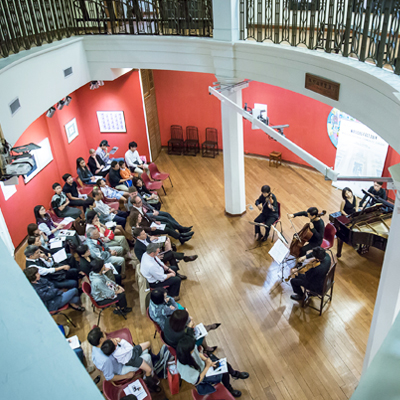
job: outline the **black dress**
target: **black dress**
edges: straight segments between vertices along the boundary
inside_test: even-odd
[[[345,213],[345,214],[349,215],[355,212],[356,212],[356,207],[355,209],[356,203],[356,199],[354,195],[353,197],[353,202],[351,203],[347,200],[349,199],[345,199],[345,205],[343,210]]]

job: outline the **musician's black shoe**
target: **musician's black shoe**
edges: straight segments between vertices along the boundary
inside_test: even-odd
[[[294,294],[289,297],[293,300],[300,301],[303,299],[303,296],[298,294]]]
[[[257,241],[261,241],[263,237],[259,232],[257,235],[256,233],[256,237],[255,240]]]

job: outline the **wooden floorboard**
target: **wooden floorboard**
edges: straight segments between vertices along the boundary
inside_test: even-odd
[[[205,323],[222,322],[221,327],[207,336],[209,345],[218,345],[217,356],[227,356],[233,367],[250,372],[249,380],[233,382],[234,387],[243,391],[242,399],[257,400],[307,399],[321,400],[350,398],[360,378],[384,253],[373,249],[366,256],[360,256],[351,247],[344,245],[342,258],[338,261],[333,301],[324,311],[322,316],[310,308],[304,309],[290,299],[291,287],[285,282],[270,294],[270,289],[279,277],[280,269],[267,253],[273,244],[269,241],[261,247],[254,248],[254,227],[247,223],[258,215],[258,210],[248,210],[243,216],[234,218],[226,217],[224,211],[223,160],[221,155],[213,159],[199,157],[168,156],[164,149],[157,161],[159,169],[170,173],[174,186],[165,181],[167,196],[162,195],[163,209],[171,213],[184,225],[193,225],[195,234],[192,240],[179,248],[189,254],[199,254],[198,260],[190,264],[180,263],[181,268],[189,279],[182,284],[181,301],[196,321]],[[294,235],[286,215],[315,206],[328,212],[323,221],[328,222],[328,214],[339,209],[341,194],[317,172],[307,168],[284,164],[278,168],[269,167],[266,159],[254,157],[245,157],[246,203],[253,204],[264,184],[270,185],[281,204],[282,221],[284,234],[289,240]],[[159,338],[153,339],[154,329],[149,320],[140,314],[138,296],[132,285],[134,281],[134,271],[129,271],[125,285],[129,304],[135,308],[126,321],[106,310],[101,322],[102,329],[110,331],[126,326],[131,330],[135,343],[151,340],[155,352],[161,347]],[[71,327],[71,335],[77,334],[83,343],[90,328],[97,320],[97,314],[93,314],[88,300],[83,297],[87,311],[82,314],[69,311],[78,328]],[[185,383],[174,400],[191,400],[191,386]],[[293,224],[300,229],[308,220],[296,217]],[[23,257],[17,254],[17,262],[23,264]],[[167,396],[172,398],[164,382]],[[62,316],[56,316],[57,321],[62,321]]]

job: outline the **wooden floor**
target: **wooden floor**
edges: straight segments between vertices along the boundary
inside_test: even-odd
[[[166,181],[167,196],[163,196],[163,209],[171,213],[184,225],[194,225],[195,235],[190,242],[181,247],[188,255],[199,254],[198,261],[179,264],[189,279],[182,284],[181,301],[196,321],[205,323],[222,322],[221,328],[208,334],[209,345],[218,345],[217,356],[226,356],[234,368],[251,373],[247,381],[234,381],[233,386],[243,392],[242,399],[262,400],[299,399],[348,399],[359,382],[380,275],[383,253],[373,249],[365,256],[358,255],[353,248],[344,244],[343,255],[337,266],[333,300],[321,317],[312,309],[304,309],[290,299],[291,287],[285,283],[270,295],[268,291],[278,278],[279,269],[268,254],[272,243],[250,250],[257,244],[254,240],[254,227],[247,223],[258,215],[258,210],[249,211],[241,217],[229,218],[224,215],[223,158],[208,159],[200,157],[169,156],[163,151],[157,161],[158,169],[170,172],[174,185],[173,189]],[[328,214],[339,209],[341,194],[318,173],[308,169],[290,165],[283,165],[277,169],[268,167],[268,161],[260,158],[245,157],[246,203],[253,204],[264,184],[270,185],[282,206],[282,221],[286,239],[294,235],[285,214],[305,210],[312,205],[326,210]],[[135,308],[126,322],[107,309],[100,324],[104,330],[111,331],[126,326],[131,330],[135,343],[151,340],[154,352],[160,349],[160,338],[153,339],[154,330],[151,322],[140,313],[137,292],[132,289],[135,274],[130,270],[125,285],[129,305]],[[72,311],[68,312],[79,328],[71,328],[71,335],[76,334],[84,342],[91,327],[97,320],[97,314],[93,314],[89,302],[85,299],[86,312],[82,314]],[[191,386],[184,383],[179,394],[172,397],[165,381],[164,386],[168,398],[191,400]],[[304,218],[295,218],[294,223],[299,229],[308,221]],[[57,316],[58,321],[63,321],[62,316]]]

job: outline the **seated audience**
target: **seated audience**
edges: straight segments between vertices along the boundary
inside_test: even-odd
[[[54,282],[48,280],[42,277],[36,267],[32,267],[24,270],[26,276],[43,302],[46,307],[49,311],[55,311],[61,308],[67,304],[74,309],[82,312],[86,309],[80,305],[80,296],[77,288],[73,288],[65,292],[61,291],[60,289],[55,287]]]
[[[387,199],[386,191],[382,188],[383,184],[383,182],[379,182],[375,181],[373,185],[368,189],[368,193],[373,194],[371,195],[375,196],[372,198],[365,194],[359,205],[361,209],[366,201],[366,206],[369,207],[374,205],[379,202],[374,198],[376,196],[377,196],[385,200]]]
[[[132,180],[133,176],[130,170],[127,168],[126,167],[125,161],[119,161],[119,169],[121,178],[126,179],[127,179],[125,183],[126,183],[128,187],[131,187],[132,185]]]
[[[140,174],[139,175],[139,176],[143,173],[144,169],[149,175],[149,172],[148,165],[144,163],[141,159],[137,150],[137,143],[133,141],[129,143],[129,148],[127,152],[125,154],[125,159],[127,167],[133,172]]]
[[[116,269],[123,279],[125,276],[125,261],[122,256],[122,247],[110,247],[101,240],[99,231],[94,227],[90,227],[86,232],[87,239],[86,243],[89,248],[92,258],[104,260],[104,263],[111,263]]]
[[[101,176],[105,177],[109,172],[109,166],[107,167],[104,162],[99,155],[97,155],[94,149],[90,149],[89,152],[90,155],[87,163],[90,170],[94,176]]]
[[[169,296],[164,288],[158,288],[160,289],[155,289],[150,293],[149,312],[150,317],[153,321],[159,325],[162,331],[164,331],[165,323],[169,316],[173,314],[174,310],[183,309],[174,299]]]
[[[154,236],[153,237],[146,234],[145,230],[140,227],[136,227],[132,231],[133,236],[137,239],[135,243],[134,250],[136,256],[139,261],[141,260],[143,255],[146,251],[147,246],[158,238]],[[185,256],[185,254],[181,252],[176,252],[172,250],[171,243],[169,238],[167,238],[165,244],[164,253],[162,256],[163,261],[168,261],[172,265],[177,265],[177,260],[183,260],[186,262],[190,262],[195,261],[198,257],[197,255],[191,256]]]
[[[112,356],[121,364],[143,370],[145,374],[143,378],[146,385],[151,391],[159,392],[162,390],[157,385],[159,384],[159,380],[153,376],[153,372],[152,365],[147,363],[144,358],[145,354],[148,354],[148,349],[150,349],[150,342],[146,342],[133,346],[124,339],[115,338],[105,340],[101,346],[101,349],[106,356]]]
[[[95,188],[92,193],[93,198],[95,203],[94,207],[94,211],[96,211],[105,222],[114,221],[118,225],[125,228],[126,221],[129,214],[127,212],[115,210],[103,202],[103,194],[101,190]]]
[[[100,259],[95,259],[90,262],[91,271],[89,276],[91,287],[91,294],[96,303],[102,306],[118,300],[118,305],[122,313],[126,314],[132,311],[133,308],[127,307],[127,303],[124,288],[119,285],[105,276],[106,268],[104,265],[104,261]],[[120,314],[119,310],[114,310],[114,314]]]
[[[195,325],[194,321],[189,315],[188,311],[184,309],[177,309],[179,310],[174,310],[170,317],[166,318],[164,322],[164,328],[163,333],[165,342],[172,347],[176,348],[181,338],[186,334],[195,337],[195,330],[194,332]],[[207,353],[213,353],[217,348],[217,346],[209,347],[206,341],[204,336],[196,341],[196,345],[202,345]],[[213,324],[209,325],[207,331],[218,328],[220,324]]]
[[[102,160],[105,164],[106,165],[110,165],[113,160],[117,161],[118,162],[124,160],[123,158],[114,158],[110,159],[110,155],[108,151],[108,147],[110,147],[110,146],[107,140],[102,140],[99,145],[99,146],[96,151],[96,153]]]
[[[142,255],[140,271],[143,276],[148,282],[151,288],[155,288],[168,286],[167,290],[169,295],[177,301],[179,300],[179,293],[182,279],[178,273],[178,266],[172,266],[168,267],[157,257],[160,251],[158,244],[152,243],[147,246],[146,253]]]
[[[85,194],[80,194],[77,184],[73,178],[70,174],[65,174],[61,177],[64,180],[65,184],[63,188],[63,192],[65,193],[69,200],[71,206],[75,206],[77,207],[82,206],[85,211],[88,206],[88,196]]]
[[[55,192],[52,198],[51,202],[51,206],[57,216],[63,218],[67,217],[71,217],[75,219],[81,215],[81,210],[77,209],[78,208],[69,207],[70,201],[67,197],[59,183],[55,183],[51,186]]]
[[[77,168],[77,173],[79,177],[84,184],[90,185],[94,185],[96,182],[96,178],[86,164],[85,160],[81,157],[80,157],[76,160]]]
[[[123,179],[120,174],[119,165],[117,161],[113,161],[111,164],[111,168],[109,174],[109,180],[111,187],[121,191],[128,192],[128,187],[126,183],[127,180],[130,180],[128,179]]]
[[[342,191],[342,196],[343,200],[341,203],[340,209],[341,213],[345,215],[349,215],[357,211],[358,209],[358,198],[354,195],[352,191],[349,187],[345,187]]]
[[[29,225],[28,223],[27,229],[28,237],[31,236],[40,237],[40,240],[43,246],[48,244],[48,238],[45,233],[41,231],[36,223],[30,223]]]
[[[88,276],[91,271],[91,264],[92,260],[89,247],[86,245],[80,245],[76,250],[76,252],[79,256],[79,268],[81,272]],[[121,285],[121,275],[117,273],[114,267],[112,268],[107,268],[105,265],[105,274],[110,280],[114,281],[119,285]]]
[[[230,383],[230,376],[235,379],[247,379],[250,375],[246,372],[240,372],[233,369],[231,365],[227,362],[228,371],[227,373],[206,377],[206,375],[210,367],[216,367],[218,364],[218,358],[212,355],[211,358],[207,357],[201,352],[197,348],[195,339],[191,336],[185,334],[179,342],[177,349],[177,369],[182,379],[191,384],[195,385],[197,390],[200,395],[206,395],[215,391],[214,385],[221,382],[234,397],[241,397],[241,391],[233,389]]]
[[[105,180],[103,179],[99,179],[96,183],[97,185],[100,189],[105,197],[111,199],[123,200],[125,203],[129,197],[129,193],[127,192],[119,191],[110,187],[107,185]]]
[[[26,258],[26,268],[37,267],[41,276],[45,276],[58,288],[77,288],[79,279],[78,270],[67,265],[63,265],[55,264],[53,260],[40,251],[39,247],[33,245],[29,245],[24,249],[24,254]]]
[[[64,228],[64,224],[59,224],[53,221],[51,217],[47,212],[43,205],[38,205],[34,207],[34,214],[36,221],[37,226],[38,224],[38,229],[45,234],[48,239],[52,239],[53,238],[58,237],[59,231]]]
[[[135,186],[142,199],[145,199],[147,203],[153,205],[151,206],[155,209],[159,211],[161,208],[161,203],[157,194],[149,191],[143,182],[141,178],[137,177],[133,177],[132,180],[133,186]]]
[[[112,382],[117,382],[123,380],[129,380],[134,377],[135,367],[126,366],[120,363],[112,356],[107,356],[101,351],[101,347],[104,341],[107,340],[106,334],[98,327],[94,327],[89,333],[87,337],[88,342],[92,345],[92,360],[97,369],[103,372],[105,380]],[[149,365],[151,364],[151,356],[149,354],[142,356]]]

